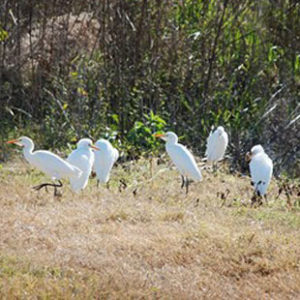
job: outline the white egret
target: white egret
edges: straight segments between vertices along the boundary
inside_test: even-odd
[[[207,147],[205,155],[207,156],[207,163],[212,163],[213,167],[218,161],[222,159],[225,153],[228,143],[228,135],[222,126],[219,126],[213,133],[212,129],[211,131],[208,138],[207,139]]]
[[[50,183],[46,183],[33,187],[35,190],[39,190],[44,187],[50,186],[54,186],[54,195],[57,196],[57,188],[62,186],[62,182],[59,180],[63,178],[76,179],[81,176],[82,171],[75,166],[69,163],[61,158],[55,154],[49,151],[42,150],[34,151],[34,143],[30,138],[26,137],[20,137],[20,138],[8,141],[6,142],[9,144],[15,144],[19,146],[23,147],[23,153],[27,161],[36,168],[43,172],[54,180],[58,180],[59,184]]]
[[[67,159],[67,161],[81,170],[82,172],[81,176],[74,178],[70,178],[70,182],[72,190],[77,193],[81,190],[83,190],[87,185],[94,161],[94,153],[91,149],[100,150],[94,146],[91,140],[86,138],[80,140],[77,144],[77,149],[71,152]]]
[[[97,177],[97,183],[108,183],[110,176],[110,172],[114,164],[117,160],[119,156],[119,153],[117,149],[113,147],[109,141],[104,139],[99,139],[95,144],[96,147],[100,149],[100,151],[96,151],[95,154],[95,160],[94,162],[93,169],[96,173]]]
[[[178,138],[176,134],[172,132],[168,132],[164,134],[155,134],[154,136],[162,139],[166,141],[166,150],[175,165],[179,171],[181,175],[182,179],[182,183],[181,187],[186,186],[186,193],[188,193],[188,188],[189,182],[188,177],[190,177],[196,181],[202,181],[202,176],[200,171],[193,156],[189,150],[183,145],[178,143]]]
[[[251,182],[254,187],[256,195],[260,197],[265,196],[266,201],[266,192],[270,182],[272,175],[273,169],[273,165],[272,161],[266,153],[261,145],[256,145],[251,148],[251,151],[246,154],[246,160],[249,161],[250,171],[252,182]]]

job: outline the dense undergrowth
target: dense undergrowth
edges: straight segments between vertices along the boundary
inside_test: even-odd
[[[124,152],[124,160],[140,156],[157,148],[150,136],[159,123],[160,129],[175,130],[198,155],[203,155],[207,136],[212,126],[223,125],[229,133],[230,141],[228,153],[234,168],[244,169],[243,155],[254,144],[261,143],[275,162],[275,171],[277,175],[284,171],[294,177],[299,176],[299,113],[300,55],[299,51],[300,7],[299,2],[290,0],[270,1],[197,0],[181,1],[78,1],[17,1],[2,1],[0,5],[0,137],[2,142],[11,137],[26,134],[35,139],[40,147],[63,149],[83,136],[108,137]],[[1,142],[0,160],[7,160],[9,153]],[[151,111],[161,120],[152,122]]]

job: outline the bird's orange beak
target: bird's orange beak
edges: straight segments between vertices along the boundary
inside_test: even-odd
[[[23,146],[19,143],[19,140],[18,139],[14,139],[6,142],[8,144],[15,144],[19,146]]]
[[[165,136],[164,134],[153,134],[153,136],[157,138],[161,138]]]
[[[93,145],[90,145],[91,148],[97,151],[98,151],[100,150],[101,149]]]
[[[247,152],[245,157],[245,161],[248,162],[250,162],[252,157],[251,152]]]

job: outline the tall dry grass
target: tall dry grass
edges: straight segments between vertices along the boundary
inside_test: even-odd
[[[254,208],[248,204],[252,194],[249,178],[227,173],[224,167],[216,175],[204,170],[204,182],[192,184],[188,196],[181,190],[178,173],[164,165],[154,165],[154,179],[150,180],[149,161],[141,160],[136,163],[130,163],[119,166],[114,170],[109,190],[104,187],[97,189],[93,179],[83,194],[75,195],[65,186],[63,197],[54,199],[51,192],[32,192],[30,186],[44,179],[37,171],[32,172],[23,162],[9,163],[1,170],[0,211],[0,297],[4,299],[84,299],[124,299],[128,298],[141,299],[300,299],[300,274],[299,270],[300,242],[299,231],[300,219],[299,206],[287,207],[284,193],[275,201],[278,191],[277,184],[273,181],[270,188],[269,204]],[[119,181],[122,177],[127,185],[126,189],[122,188]],[[222,196],[228,188],[230,194]],[[292,195],[293,203],[297,199]]]

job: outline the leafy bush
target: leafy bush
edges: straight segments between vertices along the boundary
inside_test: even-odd
[[[95,5],[95,1],[88,0],[84,2],[77,0],[66,3],[49,0],[45,2],[18,0],[0,2],[0,124],[3,137],[26,126],[32,126],[38,137],[47,147],[64,147],[68,142],[84,136],[107,137],[131,155],[141,155],[154,148],[148,129],[153,130],[144,114],[152,110],[180,135],[184,134],[186,143],[199,155],[203,155],[207,136],[212,125],[224,125],[230,136],[229,152],[236,167],[241,168],[243,154],[255,143],[261,143],[274,159],[276,172],[298,170],[294,163],[299,149],[297,136],[299,124],[300,58],[298,43],[300,5],[295,1],[286,0],[276,1],[236,1],[232,0],[218,1],[191,0],[187,1],[141,1],[135,0],[113,1],[101,1]],[[17,13],[17,23],[12,16]]]
[[[128,133],[126,137],[127,142],[131,146],[128,146],[128,151],[131,156],[136,156],[152,154],[157,152],[161,145],[153,135],[155,133],[163,132],[166,128],[166,123],[160,116],[156,115],[151,111],[150,111],[149,115],[145,114],[143,115],[144,119],[144,122],[140,121],[136,121],[132,129]]]

